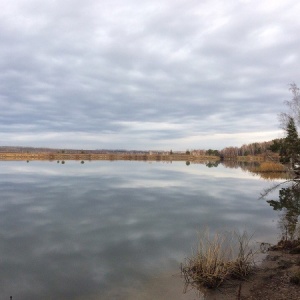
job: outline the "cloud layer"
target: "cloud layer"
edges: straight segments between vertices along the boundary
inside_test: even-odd
[[[165,0],[161,1],[113,0],[59,1],[15,0],[1,1],[0,22],[0,117],[2,145],[23,145],[80,148],[175,149],[221,147],[275,138],[279,136],[277,114],[285,109],[283,101],[289,98],[288,83],[299,81],[300,23],[299,17],[300,5],[297,1],[219,1]]]

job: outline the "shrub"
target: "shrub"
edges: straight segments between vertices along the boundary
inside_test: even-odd
[[[254,265],[254,253],[249,245],[251,238],[245,232],[242,234],[236,232],[226,233],[217,233],[213,236],[210,236],[209,232],[205,231],[200,237],[198,247],[191,257],[186,259],[185,263],[181,268],[181,272],[184,277],[187,284],[195,285],[198,287],[202,286],[208,288],[217,288],[226,280],[233,278],[244,279],[252,272]]]

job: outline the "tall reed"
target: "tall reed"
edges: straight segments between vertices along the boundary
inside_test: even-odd
[[[196,251],[192,254],[191,258],[187,258],[181,268],[181,272],[187,284],[197,285],[209,288],[214,288],[218,287],[226,280],[235,278],[242,279],[246,278],[252,271],[254,266],[254,253],[250,246],[251,237],[245,232],[242,234],[235,232],[217,233],[211,236],[207,230],[205,232],[201,233]]]
[[[255,167],[251,169],[251,171],[256,172],[285,172],[287,171],[285,167],[285,166],[280,163],[274,162],[263,162],[257,167]]]

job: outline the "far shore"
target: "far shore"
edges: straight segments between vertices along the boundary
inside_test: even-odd
[[[11,147],[7,147],[7,149],[0,149],[0,161],[27,161],[44,160],[51,161],[78,160],[82,161],[91,160],[107,160],[111,161],[118,160],[156,161],[183,161],[193,163],[215,162],[219,161],[246,162],[263,162],[267,161],[278,162],[279,158],[277,154],[266,153],[258,155],[236,156],[225,157],[217,155],[210,155],[202,153],[200,154],[196,151],[179,152],[165,151],[130,151],[110,150],[106,151],[102,150],[72,150],[50,149],[40,149],[30,148],[29,151],[21,150],[23,148]]]
[[[151,153],[147,154],[143,153],[132,153],[128,152],[120,153],[67,153],[58,152],[60,153],[48,152],[2,152],[0,155],[0,161],[20,161],[27,160],[25,161],[45,160],[49,161],[58,160],[78,160],[82,161],[89,160],[126,160],[149,161],[184,161],[195,162],[216,161],[220,160],[220,156],[210,156],[206,155],[200,156],[196,156],[188,154],[171,154]]]

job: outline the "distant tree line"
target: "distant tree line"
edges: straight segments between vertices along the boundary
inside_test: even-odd
[[[279,152],[279,150],[273,151],[274,149],[272,148],[273,144],[277,142],[279,140],[273,140],[271,141],[259,142],[247,144],[242,145],[241,147],[227,147],[221,150],[220,153],[222,156],[227,157],[245,156],[252,155],[252,156],[266,153],[267,151],[278,152]]]
[[[275,139],[271,141],[258,142],[247,144],[245,144],[240,147],[227,147],[221,150],[210,149],[206,150],[195,150],[191,151],[191,153],[191,154],[196,155],[202,156],[204,155],[209,156],[232,157],[243,156],[247,156],[251,155],[252,156],[264,154],[269,152],[280,153],[282,142],[283,139]],[[188,154],[190,153],[188,150],[186,153]]]

